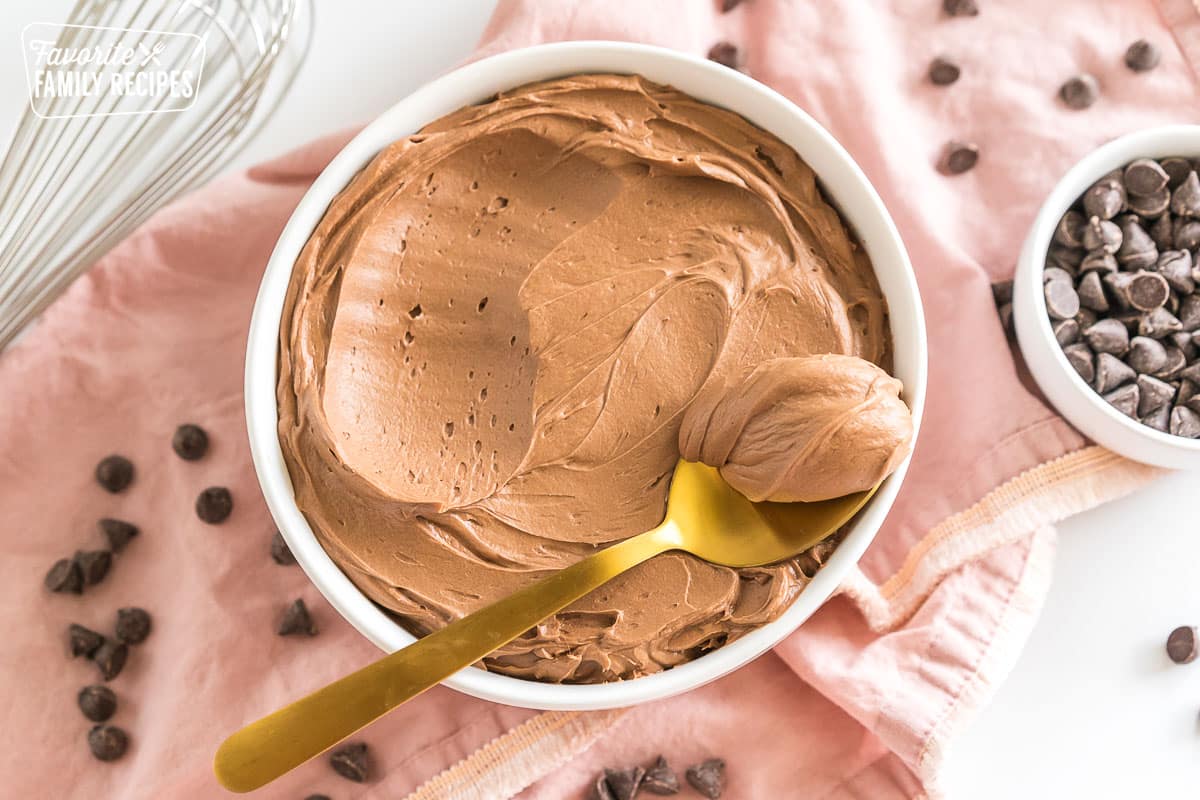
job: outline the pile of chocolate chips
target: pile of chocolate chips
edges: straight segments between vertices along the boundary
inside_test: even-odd
[[[680,794],[681,784],[678,777],[663,756],[659,755],[651,766],[647,768],[640,766],[621,768],[604,768],[591,790],[591,800],[632,800],[642,793],[663,796]],[[689,766],[685,772],[686,783],[699,795],[710,800],[718,800],[725,790],[725,761],[714,758]]]
[[[1184,158],[1142,159],[1106,175],[1089,188],[1060,219],[1046,261],[1043,278],[1046,307],[1059,345],[1078,375],[1118,411],[1156,430],[1187,438],[1200,438],[1200,261],[1200,182],[1195,163]]]

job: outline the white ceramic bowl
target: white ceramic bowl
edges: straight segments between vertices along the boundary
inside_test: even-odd
[[[253,459],[270,511],[301,566],[332,605],[365,636],[387,652],[410,644],[414,638],[362,594],[321,548],[296,503],[277,437],[276,376],[281,307],[296,258],[334,196],[381,149],[451,111],[528,82],[587,72],[636,73],[737,113],[773,133],[794,148],[816,171],[828,196],[838,205],[870,254],[889,305],[895,353],[895,373],[905,384],[905,397],[919,426],[926,388],[926,341],[922,308],[914,275],[901,239],[882,202],[854,161],[829,133],[781,95],[735,71],[687,55],[648,46],[610,42],[575,42],[540,46],[504,53],[460,68],[415,91],[368,126],[331,162],[299,204],[279,239],[263,278],[251,323],[246,366],[246,406]],[[795,629],[826,600],[870,544],[894,500],[908,466],[907,460],[858,516],[837,552],[780,618],[699,659],[658,674],[622,682],[593,685],[550,685],[467,668],[448,679],[445,684],[468,694],[505,704],[544,709],[596,709],[626,706],[675,694],[702,685],[754,659]]]
[[[1067,420],[1091,440],[1128,458],[1168,468],[1200,468],[1200,441],[1169,435],[1145,426],[1121,413],[1104,401],[1074,370],[1057,344],[1046,309],[1042,285],[1044,262],[1058,221],[1079,196],[1102,176],[1140,157],[1159,158],[1170,156],[1200,157],[1200,125],[1172,125],[1136,132],[1111,141],[1085,156],[1063,176],[1041,207],[1019,257],[1014,284],[1014,321],[1021,350],[1031,373],[1048,399]]]

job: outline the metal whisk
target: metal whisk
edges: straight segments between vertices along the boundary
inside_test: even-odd
[[[188,73],[196,84],[186,102],[166,92],[128,90],[86,93],[57,88],[49,81],[21,118],[0,168],[0,350],[77,276],[165,203],[211,178],[255,135],[290,87],[308,50],[312,29],[312,0],[79,0],[54,44],[57,53],[84,54],[102,52],[116,41],[136,55],[136,64],[164,73]],[[162,40],[176,45],[159,51]]]

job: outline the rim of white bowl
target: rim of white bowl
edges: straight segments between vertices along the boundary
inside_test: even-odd
[[[1048,355],[1056,370],[1052,374],[1042,370],[1043,359],[1026,359],[1036,381],[1061,414],[1090,438],[1132,459],[1168,466],[1200,465],[1200,439],[1188,439],[1158,431],[1117,411],[1077,373],[1056,341],[1041,288],[1046,256],[1059,220],[1084,191],[1102,176],[1138,158],[1200,157],[1200,125],[1181,124],[1154,127],[1120,136],[1085,155],[1061,177],[1040,208],[1021,252],[1014,298],[1014,313],[1019,343],[1024,353],[1036,349]],[[1085,415],[1077,406],[1084,403],[1093,412]]]
[[[918,432],[925,400],[927,347],[922,306],[913,270],[895,224],[869,181],[843,147],[814,120],[777,92],[735,71],[686,54],[647,45],[604,41],[551,43],[503,53],[458,68],[411,93],[359,133],[324,170],[300,202],[280,236],[263,277],[250,325],[245,382],[247,422],[253,460],[269,509],[301,566],[331,605],[369,640],[390,653],[415,639],[358,590],[321,547],[295,502],[277,435],[276,385],[279,326],[284,296],[296,258],[333,197],[381,149],[450,111],[528,82],[588,72],[640,74],[655,82],[672,85],[701,100],[730,109],[772,132],[797,150],[819,175],[827,196],[839,207],[871,257],[888,303],[894,344],[895,371],[905,382],[905,394]],[[896,496],[910,463],[907,458],[859,515],[830,560],[779,618],[700,658],[659,673],[619,682],[581,685],[547,684],[467,667],[443,682],[451,688],[486,700],[543,710],[592,710],[628,706],[677,694],[705,684],[753,660],[792,632],[829,597],[873,540]]]

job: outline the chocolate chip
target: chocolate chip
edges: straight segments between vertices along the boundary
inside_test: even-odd
[[[1076,343],[1063,349],[1064,355],[1075,370],[1086,383],[1092,384],[1095,378],[1094,355],[1086,344]]]
[[[104,680],[108,681],[114,679],[122,670],[125,665],[128,654],[128,647],[124,643],[109,639],[106,639],[92,656],[93,661],[99,669]]]
[[[1174,238],[1172,217],[1168,214],[1163,214],[1156,219],[1149,230],[1149,234],[1156,246],[1161,251],[1171,249],[1174,245]]]
[[[223,487],[209,487],[199,494],[195,504],[196,513],[202,521],[211,524],[218,524],[226,520],[232,511],[233,501],[229,490]]]
[[[1155,410],[1139,419],[1142,424],[1164,433],[1169,433],[1169,422],[1171,413],[1173,409],[1172,405],[1168,403]]]
[[[139,529],[134,525],[125,521],[109,518],[103,518],[98,521],[98,527],[109,543],[109,549],[115,553],[120,552],[131,539],[139,534]]]
[[[329,796],[321,794],[314,794],[306,797],[305,800],[330,800]]]
[[[1192,276],[1193,266],[1193,260],[1190,252],[1185,250],[1170,250],[1160,253],[1154,270],[1164,277],[1172,289],[1181,294],[1188,295],[1195,291],[1196,284]]]
[[[1059,281],[1073,286],[1073,276],[1070,271],[1060,267],[1048,266],[1043,269],[1043,284],[1047,284],[1055,281]]]
[[[95,477],[99,484],[110,493],[119,493],[130,485],[134,476],[134,468],[132,463],[127,459],[119,455],[110,455],[100,461],[95,470]]]
[[[1189,250],[1194,250],[1200,246],[1200,221],[1179,219],[1174,222],[1174,236],[1173,243],[1175,248]]]
[[[72,657],[84,656],[90,659],[105,641],[104,636],[83,626],[76,624],[71,624],[68,629],[68,644],[69,652]]]
[[[1078,110],[1086,109],[1095,103],[1099,95],[1099,84],[1093,76],[1085,73],[1071,78],[1062,85],[1059,91],[1059,95],[1064,104],[1071,109]]]
[[[1128,305],[1139,311],[1151,311],[1161,307],[1170,296],[1169,284],[1163,276],[1153,272],[1143,271],[1130,275],[1127,289]]]
[[[1099,312],[1109,311],[1110,305],[1105,294],[1099,272],[1089,271],[1083,275],[1077,286],[1077,292],[1082,307]]]
[[[952,84],[959,79],[961,72],[960,66],[942,57],[933,58],[928,70],[928,77],[931,83],[938,86],[944,86]]]
[[[1131,341],[1126,361],[1132,368],[1141,373],[1152,374],[1165,367],[1167,363],[1167,355],[1165,347],[1159,341],[1146,337],[1136,336]]]
[[[1200,362],[1192,364],[1181,371],[1179,377],[1192,383],[1200,387]]]
[[[80,690],[77,697],[78,706],[86,718],[94,722],[104,722],[111,718],[115,712],[117,703],[115,694],[108,687],[101,685],[89,685]]]
[[[1187,359],[1181,349],[1171,345],[1163,347],[1166,355],[1166,363],[1158,370],[1154,372],[1154,376],[1166,380],[1174,379],[1184,368],[1187,364]]]
[[[1183,331],[1194,332],[1200,329],[1200,294],[1194,294],[1182,299],[1179,309],[1178,316]]]
[[[1068,248],[1076,249],[1082,247],[1082,239],[1084,227],[1087,221],[1081,213],[1073,209],[1067,211],[1060,219],[1053,237],[1054,242]]]
[[[1095,311],[1085,308],[1081,308],[1080,312],[1076,315],[1075,319],[1079,323],[1081,330],[1085,329],[1096,323],[1099,318]]]
[[[1132,270],[1147,269],[1157,262],[1158,254],[1156,245],[1140,224],[1133,221],[1128,221],[1121,227],[1122,235],[1121,245],[1115,256],[1122,268]]]
[[[1122,356],[1129,348],[1129,334],[1125,326],[1115,319],[1102,319],[1083,331],[1082,335],[1089,346],[1094,352]]]
[[[1136,385],[1130,384],[1101,395],[1110,405],[1123,414],[1137,420],[1136,412],[1140,399],[1140,392]]]
[[[1160,307],[1145,314],[1140,320],[1138,330],[1139,335],[1155,338],[1163,338],[1171,334],[1182,330],[1182,326],[1179,320],[1167,310]]]
[[[1114,218],[1124,206],[1126,198],[1123,186],[1120,181],[1106,177],[1089,187],[1085,193],[1082,200],[1085,213],[1090,217],[1094,216],[1106,220]]]
[[[675,773],[669,766],[665,758],[659,755],[653,765],[647,770],[642,783],[642,789],[649,793],[662,796],[678,794],[680,787],[680,783]]]
[[[83,577],[78,563],[72,559],[60,559],[51,568],[43,580],[46,588],[53,592],[81,594],[83,586]]]
[[[724,66],[734,69],[738,69],[739,59],[739,55],[738,48],[733,44],[727,41],[722,41],[713,45],[710,49],[707,55],[708,59]]]
[[[94,757],[98,760],[108,762],[117,760],[125,753],[128,745],[128,736],[122,729],[109,725],[96,725],[89,732],[87,738],[89,747]]]
[[[1175,215],[1191,218],[1200,217],[1200,180],[1194,170],[1189,172],[1183,183],[1173,191],[1170,203],[1170,209]]]
[[[955,140],[952,140],[945,145],[937,166],[939,171],[947,175],[956,175],[964,173],[974,168],[978,161],[979,155],[979,147],[972,143]]]
[[[1178,664],[1187,664],[1195,660],[1200,651],[1197,629],[1192,626],[1180,626],[1173,630],[1167,638],[1166,647],[1167,654],[1171,661]]]
[[[1138,417],[1144,417],[1164,406],[1170,404],[1174,399],[1176,391],[1172,386],[1159,379],[1146,375],[1140,375],[1135,382],[1139,392],[1139,401],[1137,411]]]
[[[1200,351],[1191,334],[1186,331],[1181,331],[1170,335],[1167,339],[1183,354],[1186,361],[1190,362],[1200,356]]]
[[[1168,187],[1173,189],[1182,184],[1188,175],[1193,169],[1192,165],[1188,159],[1179,157],[1169,157],[1160,160],[1160,164],[1168,176]]]
[[[608,768],[604,769],[603,779],[613,800],[631,800],[636,796],[645,774],[644,768],[638,766],[620,770]]]
[[[1084,248],[1091,250],[1099,249],[1114,254],[1120,249],[1123,239],[1121,228],[1115,223],[1109,220],[1102,220],[1094,215],[1084,226],[1081,239]]]
[[[1056,340],[1061,347],[1065,347],[1078,341],[1080,334],[1080,327],[1077,321],[1073,318],[1055,322],[1052,326]]]
[[[1084,249],[1067,247],[1054,243],[1048,250],[1047,259],[1047,268],[1059,268],[1071,274],[1076,274],[1079,270],[1080,266],[1086,255]]]
[[[1044,292],[1046,307],[1049,314],[1053,319],[1062,320],[1073,318],[1080,310],[1080,300],[1068,276],[1068,280],[1052,280],[1045,283]]]
[[[1159,64],[1160,58],[1160,52],[1156,45],[1144,39],[1139,39],[1131,44],[1127,49],[1124,60],[1127,67],[1136,72],[1143,72],[1151,70]]]
[[[1159,218],[1167,211],[1170,201],[1170,190],[1165,187],[1151,194],[1143,195],[1127,194],[1127,208],[1132,212],[1147,219]]]
[[[1151,159],[1141,158],[1133,161],[1125,167],[1123,176],[1127,191],[1131,194],[1140,195],[1151,195],[1167,187],[1169,177],[1167,173],[1159,163]]]
[[[281,533],[277,530],[273,535],[271,540],[270,551],[272,559],[279,565],[287,566],[297,564],[296,560]]]
[[[368,752],[368,746],[364,743],[351,743],[333,751],[330,755],[330,763],[334,771],[339,775],[353,782],[362,783],[368,779],[370,770],[370,760]]]
[[[117,620],[115,628],[115,634],[117,639],[127,644],[139,644],[145,640],[151,631],[152,624],[150,615],[144,609],[133,607],[119,609],[117,613]]]
[[[94,585],[102,581],[109,571],[111,564],[111,553],[105,549],[98,551],[77,551],[74,558],[79,567],[85,585]]]
[[[1106,393],[1132,381],[1136,379],[1136,373],[1127,365],[1115,356],[1108,353],[1101,353],[1096,356],[1095,367],[1095,378],[1094,387],[1097,392]]]
[[[950,16],[955,17],[960,17],[975,16],[979,14],[979,10],[976,0],[943,0],[942,6],[945,13]]]
[[[721,5],[721,13],[728,13],[741,4],[744,0],[722,0]]]
[[[1189,407],[1177,406],[1172,412],[1169,429],[1172,435],[1193,439],[1200,438],[1200,415]]]
[[[686,771],[687,782],[702,795],[710,800],[716,800],[721,797],[724,789],[724,778],[725,762],[721,759],[710,759],[689,767]]]
[[[1089,272],[1096,272],[1102,274],[1107,274],[1117,272],[1119,267],[1115,256],[1102,250],[1088,252],[1078,267],[1081,274],[1085,274]]]
[[[286,608],[277,627],[277,633],[281,636],[304,634],[314,637],[318,632],[317,627],[311,617],[302,599],[297,599]]]
[[[176,429],[172,441],[172,446],[177,455],[185,460],[192,461],[202,458],[207,451],[209,442],[206,432],[198,426],[193,424],[183,424]]]

